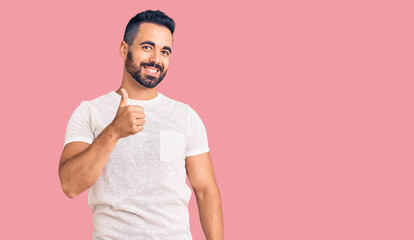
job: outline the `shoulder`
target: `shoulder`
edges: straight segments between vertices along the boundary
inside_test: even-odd
[[[79,116],[85,118],[90,118],[90,117],[98,112],[101,112],[107,109],[111,109],[112,105],[116,104],[112,98],[111,100],[111,97],[109,93],[97,97],[91,100],[85,100],[81,101],[72,114],[76,116]]]
[[[172,109],[175,111],[184,112],[182,113],[189,114],[187,113],[192,109],[189,104],[183,102],[178,100],[173,99],[163,94],[161,94],[162,99],[161,103],[163,107],[169,107],[167,108]]]
[[[111,105],[116,104],[115,97],[114,97],[112,92],[111,92],[104,94],[93,99],[89,100],[85,100],[80,103],[80,105],[84,107],[89,109],[94,108],[105,105]]]
[[[159,92],[160,95],[162,99],[162,101],[167,102],[169,104],[180,106],[187,106],[189,105],[185,103],[171,98],[172,97],[169,97],[164,94]]]
[[[116,102],[116,93],[113,91],[110,92],[102,95],[94,99],[89,101],[91,105],[92,104],[111,104]]]
[[[201,115],[195,110],[194,106],[189,106],[191,105],[180,101],[174,100],[165,96],[163,97],[168,103],[163,102],[166,105],[170,105],[169,109],[173,110],[169,112],[173,114],[181,119],[182,119],[192,126],[193,125],[203,125]]]

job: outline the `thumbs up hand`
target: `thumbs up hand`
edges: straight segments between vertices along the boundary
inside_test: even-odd
[[[121,88],[121,92],[122,94],[120,104],[118,109],[119,111],[119,108],[124,107],[126,107],[127,106],[128,94],[124,88]]]
[[[141,106],[135,105],[127,105],[128,95],[125,89],[121,88],[122,95],[121,100],[114,120],[110,124],[114,130],[118,138],[121,138],[136,134],[143,130],[145,122],[145,115]]]

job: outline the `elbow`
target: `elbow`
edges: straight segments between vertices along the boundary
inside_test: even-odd
[[[67,197],[71,199],[72,199],[74,198],[78,195],[72,192],[64,192]]]
[[[62,190],[67,197],[71,199],[72,199],[78,195],[70,186],[70,185],[66,179],[62,176],[62,174],[61,169],[62,171],[61,165],[59,168],[59,176],[61,184],[61,186]]]
[[[60,182],[61,180],[61,186],[62,190],[66,196],[70,198],[71,199],[72,199],[78,195],[79,194],[75,191],[74,190],[72,186],[71,188],[71,185],[61,177]]]
[[[69,188],[65,185],[62,184],[62,190],[67,197],[71,199],[75,198],[78,194],[74,191]]]

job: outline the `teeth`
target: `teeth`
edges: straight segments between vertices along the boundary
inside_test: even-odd
[[[154,69],[146,68],[149,72],[154,73],[158,71],[159,70]]]

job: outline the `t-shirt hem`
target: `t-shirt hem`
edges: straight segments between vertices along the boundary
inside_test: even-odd
[[[94,141],[86,137],[82,137],[78,136],[76,137],[72,137],[65,140],[64,145],[64,146],[69,143],[72,142],[78,141],[85,142],[89,144],[90,144]]]
[[[199,148],[189,151],[187,151],[186,154],[187,157],[196,155],[201,154],[207,152],[209,152],[209,147],[207,146]]]

